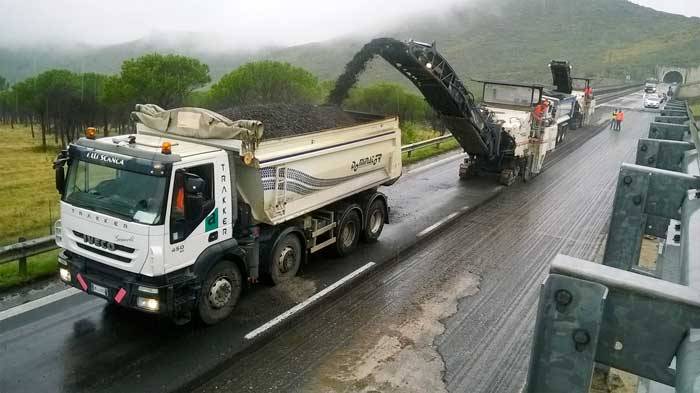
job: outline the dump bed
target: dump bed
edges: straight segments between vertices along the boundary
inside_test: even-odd
[[[179,130],[177,134],[151,128],[142,123],[137,124],[137,131],[141,133],[198,143],[228,151],[230,160],[235,167],[236,185],[240,199],[250,205],[254,219],[259,222],[270,224],[278,224],[314,211],[337,201],[366,190],[394,183],[402,173],[401,152],[401,134],[397,117],[387,118],[357,113],[347,112],[357,123],[353,126],[303,132],[297,132],[290,136],[267,139],[263,128],[241,133],[229,139],[201,138],[202,130],[190,133],[201,137],[185,136],[186,132]],[[192,119],[191,113],[199,113],[196,108],[180,108],[167,115],[174,120],[180,117]],[[220,120],[240,125],[221,116]]]

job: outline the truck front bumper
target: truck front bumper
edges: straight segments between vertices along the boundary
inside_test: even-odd
[[[64,250],[58,255],[59,274],[62,281],[89,294],[100,297],[112,303],[150,313],[172,316],[186,307],[190,307],[194,300],[194,288],[190,284],[195,280],[186,272],[166,277],[156,278],[139,275],[112,268],[74,253]]]

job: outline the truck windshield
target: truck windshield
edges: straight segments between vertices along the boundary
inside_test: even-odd
[[[64,201],[75,206],[110,215],[129,221],[152,225],[161,223],[163,215],[162,210],[166,185],[166,178],[137,173],[77,160],[73,160],[68,171]]]

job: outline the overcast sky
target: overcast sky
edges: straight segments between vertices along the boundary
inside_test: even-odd
[[[265,44],[289,45],[323,40],[358,32],[370,34],[381,30],[388,20],[395,21],[404,16],[436,9],[468,0],[199,0],[0,0],[0,44],[24,44],[40,41],[54,43],[62,42],[69,43],[79,42],[96,45],[124,42],[144,37],[155,31],[214,32],[224,37],[232,47],[249,48]],[[700,0],[634,0],[634,2],[665,11],[700,17]]]
[[[695,16],[700,17],[700,0],[631,0],[632,2],[666,12],[690,16]]]

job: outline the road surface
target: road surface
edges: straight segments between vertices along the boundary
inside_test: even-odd
[[[325,305],[253,352],[237,358],[198,381],[200,392],[225,391],[322,392],[392,392],[520,392],[525,379],[539,286],[545,276],[550,260],[558,253],[594,260],[600,255],[605,238],[620,164],[624,161],[633,162],[638,138],[646,135],[653,114],[629,109],[621,133],[605,130],[571,153],[559,158],[532,182],[511,187],[477,210],[434,233],[431,239],[393,263],[385,265],[369,279],[334,301]],[[631,104],[634,99],[622,98],[613,105]]]
[[[566,143],[549,158],[546,171],[530,183],[517,185],[504,191],[492,178],[460,183],[457,173],[460,157],[452,156],[406,173],[395,186],[386,189],[392,205],[391,224],[386,226],[381,241],[345,259],[313,258],[293,285],[271,288],[258,285],[247,292],[232,318],[210,329],[195,325],[178,327],[140,313],[107,307],[101,299],[78,294],[0,320],[0,392],[76,391],[143,392],[223,388],[229,391],[306,391],[386,389],[401,381],[395,375],[418,375],[414,385],[429,389],[446,387],[453,391],[464,391],[465,380],[474,385],[474,391],[488,391],[487,386],[517,386],[523,375],[536,288],[549,259],[560,249],[585,258],[593,254],[602,240],[614,180],[620,161],[631,157],[635,140],[652,115],[629,113],[622,134],[588,128],[570,132]],[[247,333],[372,260],[380,266],[360,284],[351,286],[279,331],[273,331],[255,342],[244,338]],[[377,381],[366,380],[380,365],[391,365],[390,359],[401,359],[395,366],[405,374],[393,374],[389,368],[377,373]],[[453,314],[444,327],[439,321]]]

